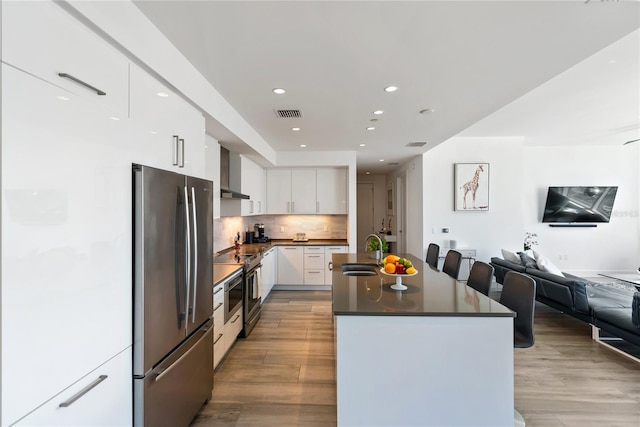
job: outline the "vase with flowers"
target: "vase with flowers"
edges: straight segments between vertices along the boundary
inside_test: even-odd
[[[525,232],[524,243],[524,249],[525,251],[532,250],[533,245],[538,245],[537,238],[537,233]]]

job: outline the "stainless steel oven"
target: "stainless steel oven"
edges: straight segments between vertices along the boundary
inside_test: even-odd
[[[240,272],[229,279],[225,285],[225,323],[229,321],[232,317],[239,310],[243,303],[243,290],[244,286],[243,273]]]
[[[247,269],[245,281],[244,315],[244,328],[242,333],[242,337],[246,337],[250,334],[260,317],[261,305],[261,265],[259,261],[245,266],[246,270]]]

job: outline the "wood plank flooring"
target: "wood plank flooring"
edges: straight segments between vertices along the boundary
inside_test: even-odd
[[[336,426],[336,397],[334,343],[334,330],[331,313],[330,291],[273,291],[263,306],[261,319],[248,339],[239,339],[216,371],[212,399],[200,412],[192,424],[198,427],[225,426]],[[592,341],[589,325],[537,303],[535,320],[536,344],[530,349],[515,349],[515,405],[529,427],[640,426],[640,365]]]

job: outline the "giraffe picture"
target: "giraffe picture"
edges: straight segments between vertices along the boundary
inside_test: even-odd
[[[459,211],[489,211],[489,163],[455,163],[454,168],[454,210]]]

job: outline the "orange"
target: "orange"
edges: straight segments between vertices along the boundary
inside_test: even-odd
[[[389,274],[395,274],[396,268],[395,264],[389,263],[387,263],[384,268],[385,268],[385,272]]]

